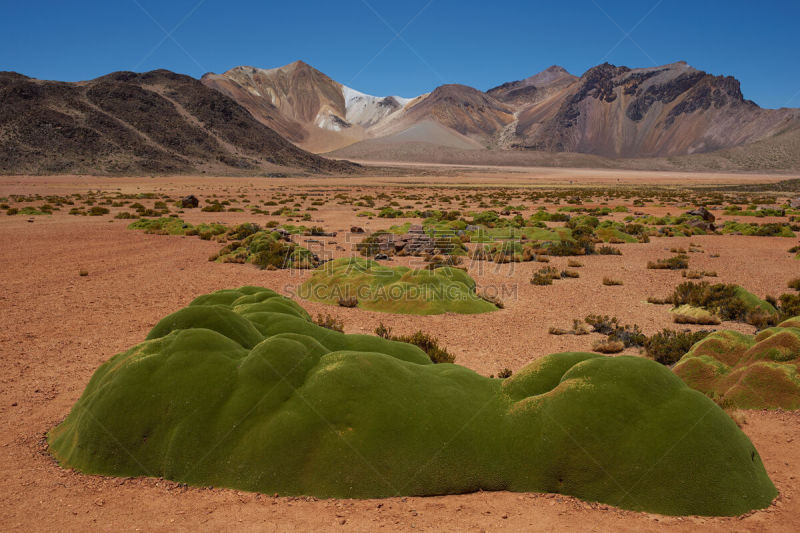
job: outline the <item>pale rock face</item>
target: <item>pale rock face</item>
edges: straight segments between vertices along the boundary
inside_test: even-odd
[[[395,96],[381,97],[366,94],[346,86],[342,84],[342,92],[345,100],[346,114],[346,120],[351,123],[358,124],[365,127],[371,126],[377,123],[386,117],[402,109],[413,99]]]

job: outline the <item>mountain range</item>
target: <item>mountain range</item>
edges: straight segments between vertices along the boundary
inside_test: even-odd
[[[551,152],[575,152],[613,158],[676,156],[709,152],[763,141],[800,126],[800,109],[764,109],[744,98],[736,78],[711,75],[680,62],[659,67],[634,69],[606,64],[595,66],[578,78],[557,65],[525,79],[506,83],[484,92],[464,85],[442,85],[431,92],[411,98],[370,96],[343,85],[301,61],[282,67],[268,70],[240,66],[221,74],[206,74],[201,81],[238,101],[258,119],[302,147],[317,153],[352,147],[342,153],[356,153],[365,146],[397,146],[406,143],[419,143],[466,150],[501,150]]]
[[[279,172],[286,167],[312,173],[351,173],[363,170],[345,159],[480,164],[590,166],[669,169],[787,170],[800,169],[800,109],[763,109],[744,97],[736,78],[712,75],[680,62],[652,68],[631,68],[603,63],[577,77],[557,65],[522,80],[507,82],[486,91],[451,83],[415,97],[373,96],[342,84],[300,60],[279,68],[234,67],[222,74],[206,73],[200,80],[163,70],[144,73],[118,72],[85,82],[42,81],[12,72],[0,72],[0,173],[64,173],[151,174],[204,172],[226,174]]]

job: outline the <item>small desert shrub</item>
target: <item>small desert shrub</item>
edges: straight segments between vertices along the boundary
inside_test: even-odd
[[[414,344],[425,352],[434,364],[447,363],[454,363],[455,359],[455,355],[447,352],[445,348],[439,346],[437,338],[420,330],[411,335],[403,336],[398,336],[392,335],[391,328],[386,326],[381,322],[375,330],[375,334],[380,337],[385,339]]]
[[[666,259],[660,259],[655,262],[651,261],[647,263],[647,269],[667,269],[672,270],[687,269],[689,260],[688,256],[680,254]]]
[[[622,255],[622,251],[615,247],[606,245],[602,245],[595,249],[595,253],[599,255]]]
[[[647,300],[648,303],[653,304],[660,305],[671,304],[673,303],[671,297],[664,298],[654,297],[648,297]]]
[[[320,312],[314,321],[317,325],[334,331],[343,332],[343,328],[344,326],[343,321],[327,313],[324,317]]]
[[[643,347],[647,338],[642,332],[638,325],[621,325],[616,317],[611,317],[607,315],[588,315],[583,321],[591,327],[593,332],[599,333],[607,336],[609,341],[619,341],[623,343],[624,347]],[[578,320],[573,321],[573,329],[577,329]]]
[[[793,289],[797,291],[800,291],[800,278],[795,278],[791,280],[787,283],[788,288]]]
[[[552,285],[552,278],[543,274],[536,272],[531,280],[531,284],[536,285],[543,286],[548,285]]]
[[[614,341],[606,339],[597,341],[592,345],[592,350],[599,353],[607,354],[611,354],[618,353],[624,350],[625,346],[623,342],[619,341]]]
[[[110,212],[108,208],[103,207],[99,206],[94,206],[90,208],[88,212],[89,216],[99,216],[107,214]]]
[[[569,334],[576,335],[586,335],[590,333],[588,329],[584,323],[577,319],[573,319],[573,324],[571,329],[560,328],[556,327],[550,327],[547,333],[554,335],[565,335]]]
[[[583,263],[579,261],[573,259],[569,259],[567,265],[568,267],[573,268],[578,268],[583,267]]]
[[[562,278],[579,278],[580,274],[576,271],[567,269],[561,271],[560,276]]]
[[[704,276],[703,272],[698,271],[684,270],[682,273],[682,277],[689,279],[700,279]]]
[[[513,371],[507,368],[502,369],[499,373],[498,371],[497,377],[501,379],[506,379],[512,376],[513,372]]]
[[[355,308],[358,304],[358,299],[355,297],[343,297],[338,299],[338,305],[342,307],[349,308]]]
[[[594,244],[591,240],[583,239],[579,242],[571,241],[559,241],[549,246],[547,250],[547,253],[552,256],[576,256],[590,254],[594,252]]]
[[[687,331],[678,331],[665,329],[647,339],[644,346],[648,356],[659,363],[669,366],[673,365],[686,353],[690,350],[693,345],[707,336],[711,332],[707,331],[699,331],[695,332]]]
[[[530,282],[535,285],[552,285],[552,280],[560,278],[560,274],[556,268],[548,266],[541,269],[536,272]]]
[[[82,269],[79,272],[79,276],[84,277],[89,275],[88,270]]]
[[[787,294],[780,295],[779,302],[779,309],[783,320],[796,316],[800,316],[800,294]]]
[[[619,286],[624,284],[621,280],[616,280],[608,277],[604,277],[602,281],[603,285],[608,286]]]

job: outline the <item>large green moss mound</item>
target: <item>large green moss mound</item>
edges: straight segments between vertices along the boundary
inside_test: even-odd
[[[449,312],[465,314],[483,313],[498,310],[495,305],[477,296],[474,281],[464,270],[450,267],[443,267],[432,269],[413,269],[403,266],[384,266],[375,261],[356,257],[346,257],[327,262],[313,272],[311,278],[300,287],[298,295],[306,299],[331,304],[350,299],[357,302],[357,306],[367,310],[393,313],[427,315]]]
[[[113,357],[98,369],[66,420],[49,433],[50,450],[61,464],[84,472],[120,476],[157,476],[201,486],[221,486],[286,495],[357,498],[461,493],[479,490],[545,491],[557,492],[632,509],[671,514],[733,515],[769,505],[776,493],[751,442],[718,406],[659,364],[636,356],[611,358],[585,353],[559,353],[540,359],[506,380],[486,378],[456,364],[433,364],[422,351],[411,345],[370,336],[341,334],[315,325],[297,304],[266,289],[247,287],[205,295],[158,323],[143,343]]]
[[[766,329],[753,336],[741,334],[733,331],[722,331],[714,333],[699,342],[676,364],[674,371],[691,387],[713,397],[723,404],[746,409],[778,408],[789,409],[800,409],[800,316],[782,322],[776,327]]]

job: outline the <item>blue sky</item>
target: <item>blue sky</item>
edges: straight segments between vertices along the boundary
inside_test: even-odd
[[[21,1],[0,0],[0,70],[11,70],[39,78],[74,81],[93,78],[115,70],[146,70],[164,68],[198,77],[207,71],[220,72],[241,64],[270,68],[302,59],[339,81],[369,94],[412,96],[431,90],[442,83],[464,83],[484,90],[503,82],[523,78],[557,63],[577,75],[603,61],[634,67],[650,66],[684,60],[705,71],[738,77],[745,96],[765,107],[800,106],[800,50],[797,27],[800,16],[800,0],[755,2],[751,0],[630,0],[494,1],[410,0],[260,1],[187,0]]]

